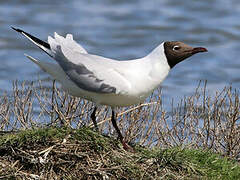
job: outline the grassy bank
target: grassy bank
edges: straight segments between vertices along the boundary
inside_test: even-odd
[[[36,179],[48,179],[55,178],[59,179],[63,178],[70,179],[76,178],[77,179],[229,179],[240,179],[240,167],[238,163],[208,151],[177,147],[166,149],[161,149],[157,148],[151,149],[142,147],[137,145],[134,147],[135,152],[127,152],[123,150],[119,142],[112,138],[98,134],[87,128],[82,128],[78,130],[73,130],[69,128],[45,128],[21,131],[16,133],[5,134],[0,137],[0,178],[5,179],[7,178],[12,179],[16,178],[21,179],[25,178]]]

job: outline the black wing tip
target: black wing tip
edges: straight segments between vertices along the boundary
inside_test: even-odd
[[[41,45],[48,49],[50,49],[50,45],[47,43],[43,41],[28,33],[20,29],[16,28],[12,26],[11,27],[12,29],[22,34],[33,41],[39,45],[37,46]]]
[[[23,33],[24,31],[20,29],[16,28],[12,26],[11,27],[12,29],[20,33]]]

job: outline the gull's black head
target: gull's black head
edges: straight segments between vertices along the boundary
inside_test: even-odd
[[[197,53],[203,52],[207,52],[207,49],[202,47],[196,47],[194,48],[188,45],[183,43],[184,42],[174,41],[170,41],[168,42],[164,42],[164,50],[166,57],[168,61],[169,66],[172,68],[177,64],[187,58],[192,56],[193,55]]]

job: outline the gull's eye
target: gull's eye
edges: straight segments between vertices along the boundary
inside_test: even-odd
[[[180,46],[177,45],[173,47],[174,52],[175,51],[180,49]]]

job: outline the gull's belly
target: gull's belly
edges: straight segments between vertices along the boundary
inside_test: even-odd
[[[132,96],[120,94],[104,94],[102,95],[98,95],[94,97],[96,99],[92,101],[94,101],[100,104],[107,105],[115,107],[115,106],[119,107],[128,106],[140,103],[144,101],[149,95],[143,96],[144,95],[138,96]]]
[[[71,95],[77,97],[83,98],[94,102],[98,104],[113,106],[113,107],[118,106],[118,107],[134,105],[144,101],[151,93],[152,92],[140,93],[128,93],[112,94],[96,93],[83,90],[78,87],[73,83],[70,81],[69,80],[67,84],[65,81],[64,86],[61,87]]]

